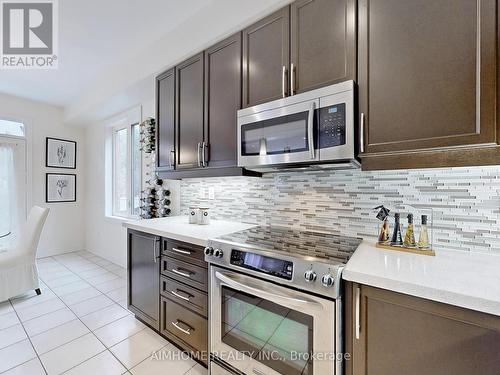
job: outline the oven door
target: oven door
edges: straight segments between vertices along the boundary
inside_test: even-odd
[[[244,167],[251,167],[280,164],[286,164],[319,161],[319,154],[314,150],[317,146],[317,110],[319,106],[319,99],[317,99],[268,110],[238,118],[238,165]]]
[[[336,331],[335,302],[300,292],[249,276],[213,266],[211,272],[210,331],[211,353],[219,359],[226,362],[243,373],[251,375],[334,375],[336,364],[335,357]]]

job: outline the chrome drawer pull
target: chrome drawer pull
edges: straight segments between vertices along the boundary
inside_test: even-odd
[[[191,278],[192,273],[188,272],[183,272],[178,269],[172,269],[172,273],[173,272],[179,275],[186,277]]]
[[[178,319],[177,322],[171,322],[174,327],[180,331],[188,335],[191,335],[191,332],[195,330],[194,329],[188,325],[184,323],[182,323],[189,327],[187,330],[180,327],[179,325],[180,321]]]
[[[193,254],[190,251],[184,250],[179,249],[174,247],[175,248],[170,249],[173,251],[181,254],[189,255]]]
[[[188,302],[190,302],[190,297],[192,296],[186,297],[184,296],[175,291],[171,291],[171,294],[179,298]]]

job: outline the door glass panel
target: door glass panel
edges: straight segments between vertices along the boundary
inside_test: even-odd
[[[241,130],[241,148],[243,156],[258,155],[262,156],[269,155],[283,154],[308,151],[308,117],[309,111],[298,113],[253,123],[242,125]]]
[[[290,375],[312,375],[313,362],[310,360],[313,349],[313,318],[300,312],[283,307],[268,300],[257,297],[222,286],[222,329],[221,336],[224,343],[262,363],[280,373]]]

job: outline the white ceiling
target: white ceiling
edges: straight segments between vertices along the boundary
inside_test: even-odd
[[[152,77],[162,69],[168,67],[222,37],[236,31],[265,14],[286,4],[288,0],[91,0],[59,0],[59,68],[55,70],[0,70],[0,92],[65,107],[67,122],[80,123],[90,121],[109,114],[115,108],[133,104],[142,97],[136,94],[139,87],[150,95],[153,87]],[[110,108],[106,111],[106,102]]]

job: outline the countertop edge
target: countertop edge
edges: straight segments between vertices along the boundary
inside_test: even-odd
[[[209,240],[204,240],[197,237],[188,236],[165,230],[161,230],[142,225],[135,224],[134,222],[127,222],[122,224],[124,228],[130,229],[144,232],[171,239],[189,243],[200,246],[206,246],[208,241]]]

